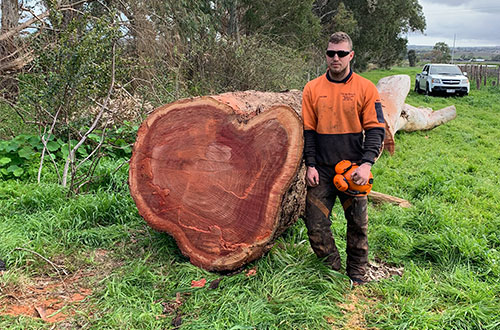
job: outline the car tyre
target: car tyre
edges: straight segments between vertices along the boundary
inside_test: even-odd
[[[418,93],[419,94],[421,94],[420,88],[418,80],[416,81],[415,82],[415,87],[414,91]]]
[[[430,96],[432,94],[429,88],[429,84],[427,82],[426,85],[425,94]]]

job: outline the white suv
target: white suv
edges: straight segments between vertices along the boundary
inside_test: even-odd
[[[454,94],[462,96],[468,94],[470,89],[470,84],[468,79],[458,66],[451,64],[426,64],[423,69],[422,72],[416,75],[415,87],[415,91],[419,93],[424,92],[429,95],[435,93],[439,93]]]

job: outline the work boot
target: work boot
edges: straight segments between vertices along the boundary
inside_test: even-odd
[[[365,276],[359,275],[355,275],[353,276],[349,276],[352,282],[352,285],[355,286],[364,285],[370,282],[371,280]]]

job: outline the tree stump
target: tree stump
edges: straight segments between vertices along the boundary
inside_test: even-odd
[[[300,92],[290,93],[262,93],[249,91],[182,100],[158,108],[144,121],[139,130],[130,164],[129,183],[131,194],[141,215],[153,229],[169,233],[176,241],[183,254],[187,256],[194,265],[213,271],[234,270],[259,257],[272,247],[274,240],[302,214],[305,202],[304,166],[302,162],[303,130],[300,118],[290,105],[300,108]]]

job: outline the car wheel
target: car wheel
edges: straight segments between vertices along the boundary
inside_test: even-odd
[[[429,88],[429,84],[427,83],[426,84],[425,94],[427,95],[431,95],[432,94]]]
[[[415,82],[415,87],[414,91],[418,93],[419,94],[421,93],[419,84],[418,80],[416,81]]]

